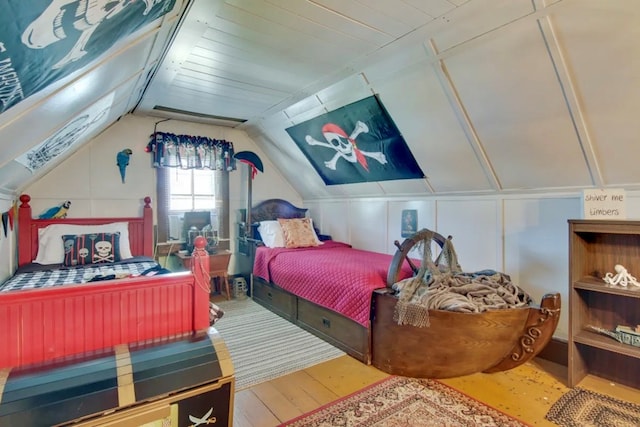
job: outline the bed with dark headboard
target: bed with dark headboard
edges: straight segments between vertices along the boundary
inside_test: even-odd
[[[0,285],[0,317],[2,325],[0,336],[0,368],[28,365],[111,348],[119,344],[161,340],[208,330],[209,325],[209,281],[206,268],[193,268],[191,272],[165,273],[153,259],[153,214],[149,198],[145,197],[141,217],[111,218],[75,218],[41,219],[33,218],[29,195],[21,195],[18,211],[17,231],[18,235],[18,270],[14,276]],[[76,265],[79,259],[71,256],[79,246],[69,245],[70,252],[62,245],[70,235],[66,233],[74,233],[72,241],[77,245],[98,235],[103,239],[108,236],[124,255],[127,250],[120,239],[127,234],[131,256],[116,262],[110,262],[116,250],[109,254],[105,262]],[[65,265],[34,263],[34,261],[62,255]],[[48,277],[47,282],[30,281],[34,275]]]
[[[354,357],[366,363],[371,363],[371,302],[374,289],[386,288],[386,276],[391,256],[355,249],[343,243],[327,240],[312,246],[289,248],[276,246],[271,248],[264,230],[265,222],[306,220],[307,209],[297,207],[282,199],[271,199],[254,206],[251,213],[255,239],[266,243],[256,249],[252,279],[252,293],[254,300],[287,319],[338,347]],[[302,258],[307,267],[301,270],[294,267]],[[370,264],[364,271],[352,266],[365,263]],[[405,275],[411,275],[411,269],[404,268]],[[349,289],[348,294],[341,296],[342,289]],[[311,227],[317,232],[311,222]]]
[[[560,294],[546,294],[540,305],[526,304],[519,308],[496,310],[479,313],[465,313],[442,310],[429,310],[431,325],[425,328],[398,324],[394,317],[397,298],[393,285],[405,278],[413,277],[420,262],[408,258],[411,249],[427,235],[433,236],[434,244],[443,246],[445,238],[438,233],[419,231],[401,243],[395,242],[398,249],[394,256],[355,249],[342,243],[329,240],[321,244],[299,247],[286,247],[291,243],[286,230],[288,219],[297,218],[298,222],[306,216],[306,211],[278,198],[257,204],[252,210],[255,228],[263,230],[254,236],[262,241],[271,239],[271,226],[282,227],[285,245],[271,243],[257,249],[252,277],[252,293],[254,300],[283,317],[329,342],[365,363],[371,363],[387,373],[419,377],[448,377],[480,372],[494,372],[513,368],[529,360],[540,352],[550,340],[558,322],[560,307]]]

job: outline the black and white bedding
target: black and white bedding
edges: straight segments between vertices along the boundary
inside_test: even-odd
[[[153,258],[141,257],[135,257],[130,259],[114,263],[98,264],[92,264],[76,267],[66,267],[59,265],[45,265],[31,264],[20,268],[15,275],[0,285],[0,292],[6,292],[20,290],[37,289],[72,284],[86,283],[133,276],[158,274],[167,272]]]

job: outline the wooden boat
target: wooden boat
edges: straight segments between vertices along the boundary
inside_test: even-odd
[[[561,301],[559,293],[545,295],[540,304],[517,308],[487,311],[479,313],[465,313],[440,310],[429,310],[430,327],[399,325],[393,318],[397,298],[391,288],[396,281],[401,266],[414,246],[423,240],[428,230],[422,230],[405,240],[401,245],[396,242],[398,249],[390,266],[387,282],[388,288],[374,293],[375,315],[372,327],[372,365],[391,374],[429,378],[443,378],[459,376],[480,372],[496,372],[511,369],[524,363],[537,355],[550,342],[559,320]],[[435,232],[432,239],[442,247],[446,238]]]

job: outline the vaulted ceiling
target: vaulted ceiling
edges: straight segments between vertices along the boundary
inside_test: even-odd
[[[468,0],[450,0],[354,1],[326,0],[293,1],[289,0],[248,0],[212,1],[197,0],[190,5],[170,48],[136,111],[161,115],[165,112],[185,113],[190,117],[196,116],[233,125],[245,122],[255,122],[285,109],[323,89],[352,75],[368,57],[450,12]]]
[[[24,151],[55,138],[79,117],[95,117],[77,138],[78,147],[126,113],[203,122],[245,130],[256,143],[260,155],[267,157],[304,198],[470,194],[559,190],[609,186],[636,186],[640,181],[635,159],[625,154],[635,149],[640,127],[633,114],[640,109],[639,80],[640,49],[638,45],[640,5],[633,0],[304,0],[146,0],[136,4],[138,15],[156,7],[173,8],[85,63],[0,114],[0,191],[12,192],[39,174],[24,169]],[[285,129],[374,94],[381,99],[427,178],[421,179],[326,186]],[[61,11],[75,9],[78,24],[81,1],[59,1],[50,3]],[[9,17],[21,7],[19,0],[9,0],[3,11]],[[91,7],[105,11],[114,4],[102,1]],[[115,17],[94,22],[92,27],[117,22]],[[32,7],[35,18],[49,2]]]

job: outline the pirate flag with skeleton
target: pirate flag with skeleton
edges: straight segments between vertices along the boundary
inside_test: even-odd
[[[422,179],[424,175],[414,158],[402,136],[379,99],[374,95],[286,129],[287,132],[306,156],[327,185],[407,179]]]

